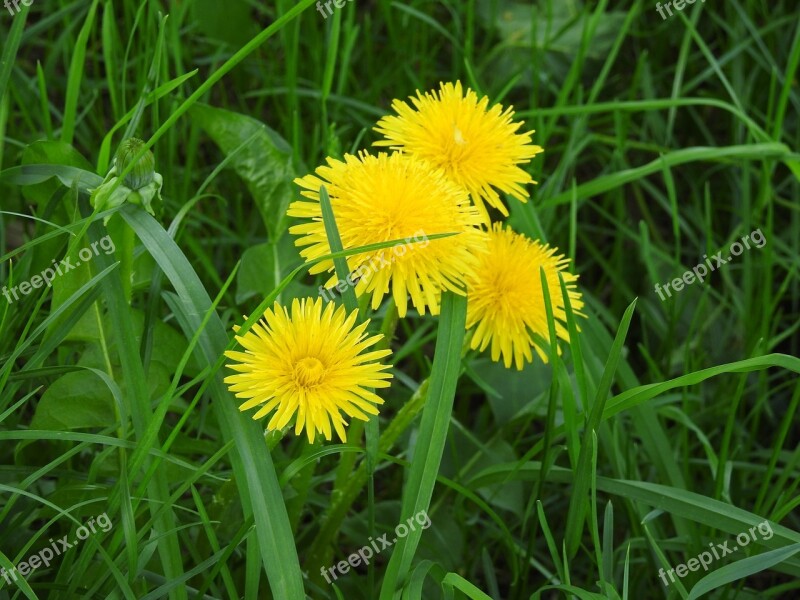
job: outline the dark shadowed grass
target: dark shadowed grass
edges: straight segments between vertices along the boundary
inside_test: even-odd
[[[1,14],[0,111],[0,286],[14,287],[106,234],[105,226],[135,233],[130,273],[118,256],[100,254],[88,264],[10,303],[0,295],[0,567],[8,570],[105,511],[113,524],[14,584],[0,579],[1,598],[380,598],[685,598],[791,598],[800,593],[800,443],[798,421],[800,354],[798,61],[800,38],[795,2],[696,2],[663,21],[654,2],[356,1],[323,18],[313,2],[38,0],[17,15]],[[528,166],[536,181],[527,204],[509,200],[513,228],[561,248],[579,276],[588,319],[566,319],[573,345],[516,373],[463,348],[457,329],[461,301],[452,298],[443,316],[397,320],[391,303],[368,315],[391,340],[395,376],[379,417],[364,428],[351,426],[347,444],[308,444],[304,439],[270,432],[241,412],[221,380],[233,323],[251,325],[273,300],[316,295],[324,278],[307,275],[282,214],[298,193],[291,181],[325,160],[372,144],[374,122],[398,99],[456,78],[516,110],[545,151]],[[130,134],[149,142],[164,180],[164,213],[153,219],[136,206],[92,215],[86,191],[103,178],[119,142]],[[319,570],[344,560],[424,507],[432,524],[328,585]],[[658,575],[767,520],[774,534],[665,586]],[[656,290],[755,230],[766,241],[662,300]],[[131,305],[123,293],[125,275],[133,274]]]

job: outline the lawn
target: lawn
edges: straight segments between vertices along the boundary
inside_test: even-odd
[[[7,0],[0,16],[0,598],[368,600],[800,599],[800,37],[799,7],[792,0],[626,0],[622,2],[569,0],[230,0]]]

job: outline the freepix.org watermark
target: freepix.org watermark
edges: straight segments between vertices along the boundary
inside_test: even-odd
[[[335,8],[340,9],[348,2],[352,2],[354,0],[328,0],[326,1],[317,1],[316,7],[317,11],[326,19],[328,18],[328,15],[332,15],[333,11],[330,4],[333,4]]]
[[[0,568],[0,577],[9,585],[18,580],[18,574],[25,578],[39,568],[43,566],[48,567],[54,558],[63,554],[68,550],[76,546],[82,541],[88,538],[90,534],[96,534],[99,530],[106,533],[114,526],[105,512],[96,517],[92,517],[86,524],[79,527],[75,533],[76,539],[70,542],[68,534],[62,538],[54,540],[50,538],[50,546],[43,548],[37,553],[32,555],[25,561],[19,563],[9,571],[4,568]],[[0,589],[4,582],[0,581]]]
[[[33,4],[33,0],[5,0],[4,5],[9,11],[12,16],[14,16],[22,10],[19,5],[30,6]]]
[[[50,287],[55,278],[66,273],[99,255],[98,247],[104,251],[106,255],[113,253],[115,249],[114,241],[107,235],[99,240],[92,243],[91,248],[87,247],[81,249],[78,254],[79,260],[73,263],[73,257],[66,257],[59,262],[53,260],[53,265],[43,270],[39,275],[35,275],[31,279],[9,289],[5,285],[1,292],[9,304],[20,299],[19,293],[24,296],[28,294],[34,289],[40,288],[44,285]]]
[[[656,5],[656,10],[664,21],[667,17],[665,16],[664,12],[665,8],[670,17],[673,16],[671,8],[674,7],[678,11],[682,11],[687,4],[690,5],[694,4],[697,0],[670,0],[662,6],[659,1]],[[700,0],[704,3],[705,3],[705,0]]]
[[[332,576],[334,580],[338,579],[337,569],[341,575],[348,573],[351,568],[355,568],[362,564],[369,565],[371,559],[385,549],[390,548],[400,539],[404,538],[412,531],[416,531],[415,523],[424,530],[431,526],[431,521],[425,510],[424,510],[411,517],[404,523],[398,524],[395,529],[396,537],[391,540],[387,539],[390,534],[385,534],[374,540],[371,536],[369,540],[370,544],[364,546],[355,553],[348,556],[347,561],[341,561],[332,567],[327,568],[321,567],[321,574],[330,585]]]
[[[737,241],[730,245],[728,258],[723,258],[724,251],[720,251],[710,258],[706,255],[702,256],[705,262],[697,265],[692,269],[684,272],[682,276],[664,284],[662,289],[660,284],[655,284],[655,289],[661,300],[666,300],[662,291],[666,291],[668,298],[672,296],[670,285],[676,293],[682,290],[686,286],[690,285],[696,281],[702,283],[707,275],[716,268],[731,262],[733,258],[742,254],[744,250],[751,248],[750,242],[752,241],[756,248],[763,248],[766,243],[766,239],[760,229],[758,229],[741,238],[741,243]],[[715,262],[712,266],[712,257]]]
[[[686,564],[680,564],[676,567],[666,570],[662,568],[659,571],[659,575],[665,587],[676,581],[674,574],[676,574],[681,578],[685,577],[689,572],[699,571],[701,565],[705,572],[713,562],[746,546],[752,541],[757,541],[756,530],[760,534],[763,540],[769,540],[774,534],[770,523],[766,520],[739,534],[735,538],[737,545],[729,546],[730,541],[726,541],[720,544],[709,543],[710,551],[701,552],[697,557],[689,559]]]
[[[325,301],[332,301],[334,297],[334,291],[344,292],[348,286],[355,287],[360,279],[367,280],[381,269],[395,262],[397,258],[403,256],[409,251],[427,247],[430,241],[424,231],[421,230],[406,238],[404,242],[392,246],[392,257],[387,261],[383,251],[371,258],[369,262],[361,264],[353,273],[347,275],[346,279],[338,281],[334,287],[329,289],[319,286],[319,292]]]

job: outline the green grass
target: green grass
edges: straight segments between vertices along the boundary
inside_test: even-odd
[[[795,2],[696,2],[663,21],[654,2],[463,0],[354,0],[323,20],[312,0],[36,1],[16,16],[0,8],[0,288],[17,286],[111,232],[117,247],[11,303],[0,295],[0,567],[8,570],[104,512],[113,523],[11,586],[0,576],[0,598],[484,599],[575,598],[792,598],[800,594],[800,207],[799,32]],[[510,372],[484,354],[463,350],[464,299],[445,296],[441,317],[398,317],[392,300],[373,312],[363,299],[345,298],[391,344],[394,376],[378,418],[349,426],[347,443],[309,443],[249,419],[222,381],[234,323],[249,328],[268,305],[317,294],[324,278],[310,276],[287,230],[286,205],[300,195],[292,181],[332,157],[372,146],[375,122],[398,99],[455,79],[514,109],[545,151],[527,167],[537,182],[526,205],[509,198],[513,229],[558,247],[572,259],[588,319],[567,315],[573,342],[557,353],[548,339],[550,361]],[[105,213],[92,210],[88,192],[102,180],[119,143],[130,135],[144,139],[164,180],[162,213],[152,217],[132,203]],[[423,509],[432,523],[329,584],[320,574]],[[775,533],[665,587],[658,575],[766,520]],[[767,241],[662,301],[655,289],[757,229]],[[337,242],[335,215],[327,211],[328,236]],[[341,272],[352,250],[334,253]]]

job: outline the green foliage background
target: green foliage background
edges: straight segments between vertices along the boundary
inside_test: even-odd
[[[650,0],[615,2],[472,0],[354,0],[324,19],[312,2],[236,0],[36,0],[18,14],[0,8],[0,286],[15,287],[109,233],[117,247],[11,303],[0,298],[0,568],[9,569],[104,512],[114,524],[14,584],[0,578],[0,598],[347,598],[508,598],[796,598],[800,592],[800,385],[799,185],[800,25],[795,1],[742,0],[694,2],[664,20]],[[572,259],[587,306],[576,343],[550,362],[510,372],[477,353],[461,354],[458,299],[449,299],[441,317],[394,320],[389,306],[372,315],[375,327],[391,332],[395,378],[379,420],[353,431],[346,445],[264,435],[262,425],[241,414],[221,380],[231,327],[274,301],[317,295],[321,281],[307,275],[287,230],[286,206],[299,195],[291,180],[332,157],[367,147],[377,138],[371,128],[393,101],[456,79],[517,111],[544,150],[528,167],[537,182],[526,205],[509,200],[513,229],[557,246]],[[131,204],[108,214],[92,213],[87,193],[105,176],[119,142],[133,135],[149,142],[164,180],[163,211],[156,220]],[[415,513],[424,505],[432,522],[417,542],[403,542],[329,585],[319,574]],[[665,587],[659,574],[768,519],[775,534]],[[655,289],[757,229],[767,241],[663,302]]]

